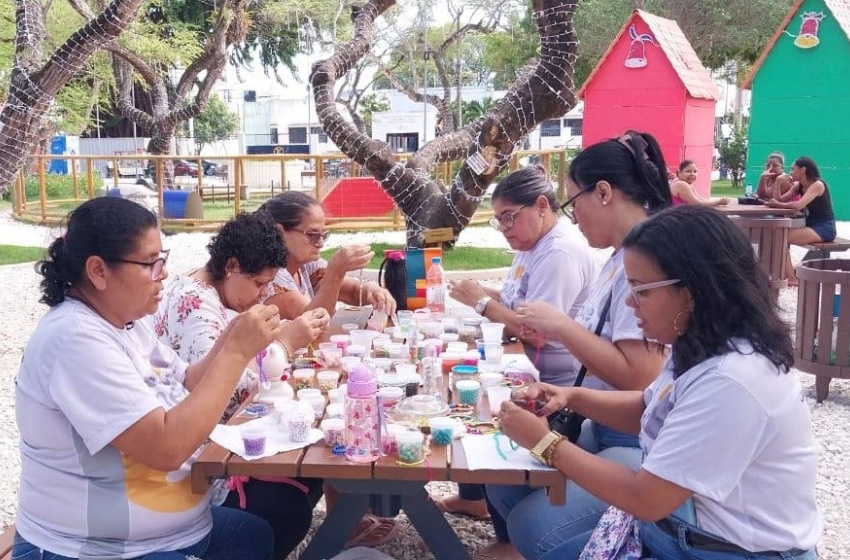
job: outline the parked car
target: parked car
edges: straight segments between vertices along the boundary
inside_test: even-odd
[[[175,176],[183,176],[198,177],[198,165],[194,162],[183,160],[173,160],[173,168]],[[147,171],[147,175],[150,177],[154,177],[155,173],[156,165],[154,160],[148,160]],[[166,165],[164,159],[162,165]]]

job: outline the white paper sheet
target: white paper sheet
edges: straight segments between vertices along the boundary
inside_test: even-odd
[[[539,462],[533,458],[528,450],[521,447],[512,450],[509,438],[501,434],[491,434],[487,435],[466,435],[461,439],[469,470],[555,470]],[[497,441],[501,450],[504,454],[504,459],[497,449]]]
[[[270,415],[252,420],[245,424],[250,424],[262,427],[266,433],[265,452],[261,455],[246,457],[241,432],[241,425],[217,425],[210,436],[211,440],[248,461],[270,456],[283,452],[305,447],[322,439],[323,435],[321,430],[314,428],[310,430],[308,442],[291,442],[288,438],[278,427],[274,415]]]

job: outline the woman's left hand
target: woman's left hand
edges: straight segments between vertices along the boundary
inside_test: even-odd
[[[455,300],[467,306],[474,307],[479,300],[487,295],[484,290],[477,281],[468,279],[450,283],[449,288],[449,296]]]
[[[765,202],[765,205],[772,208],[776,208],[780,207],[780,203],[774,198],[771,198]]]
[[[390,316],[395,315],[397,303],[389,291],[375,284],[369,283],[364,283],[362,287],[364,291],[364,301],[374,306],[375,310],[384,312]]]
[[[567,317],[561,310],[543,301],[537,301],[533,302],[525,302],[517,305],[516,310],[522,328],[527,332],[528,330],[535,331],[548,340],[552,339],[559,326]]]
[[[531,449],[550,431],[547,419],[543,417],[538,417],[528,411],[523,409],[509,401],[505,401],[502,405],[500,415],[500,429],[507,436],[526,449]]]

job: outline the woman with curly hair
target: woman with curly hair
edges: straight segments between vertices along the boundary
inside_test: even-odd
[[[170,346],[182,358],[191,364],[200,361],[211,351],[233,317],[257,303],[280,268],[286,265],[287,253],[273,222],[261,214],[243,214],[226,223],[208,245],[210,258],[204,267],[171,282],[154,317],[154,329],[161,342]],[[270,523],[275,533],[275,559],[283,559],[294,549],[309,529],[312,518],[312,510],[321,495],[321,481],[300,479],[252,479],[244,483],[234,478],[228,486],[233,489],[226,497],[223,505],[236,507],[240,504]],[[281,326],[280,342],[290,351],[307,345],[322,333],[329,319],[327,311],[318,307]],[[255,374],[246,367],[221,420],[226,421],[251,394],[257,385]]]

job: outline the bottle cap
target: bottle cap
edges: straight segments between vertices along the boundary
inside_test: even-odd
[[[375,377],[370,370],[365,364],[360,363],[352,367],[348,374],[347,391],[347,395],[360,396],[374,395],[377,391],[377,382]]]
[[[434,264],[440,264],[442,260],[441,257],[432,257],[431,261],[433,265]]]

